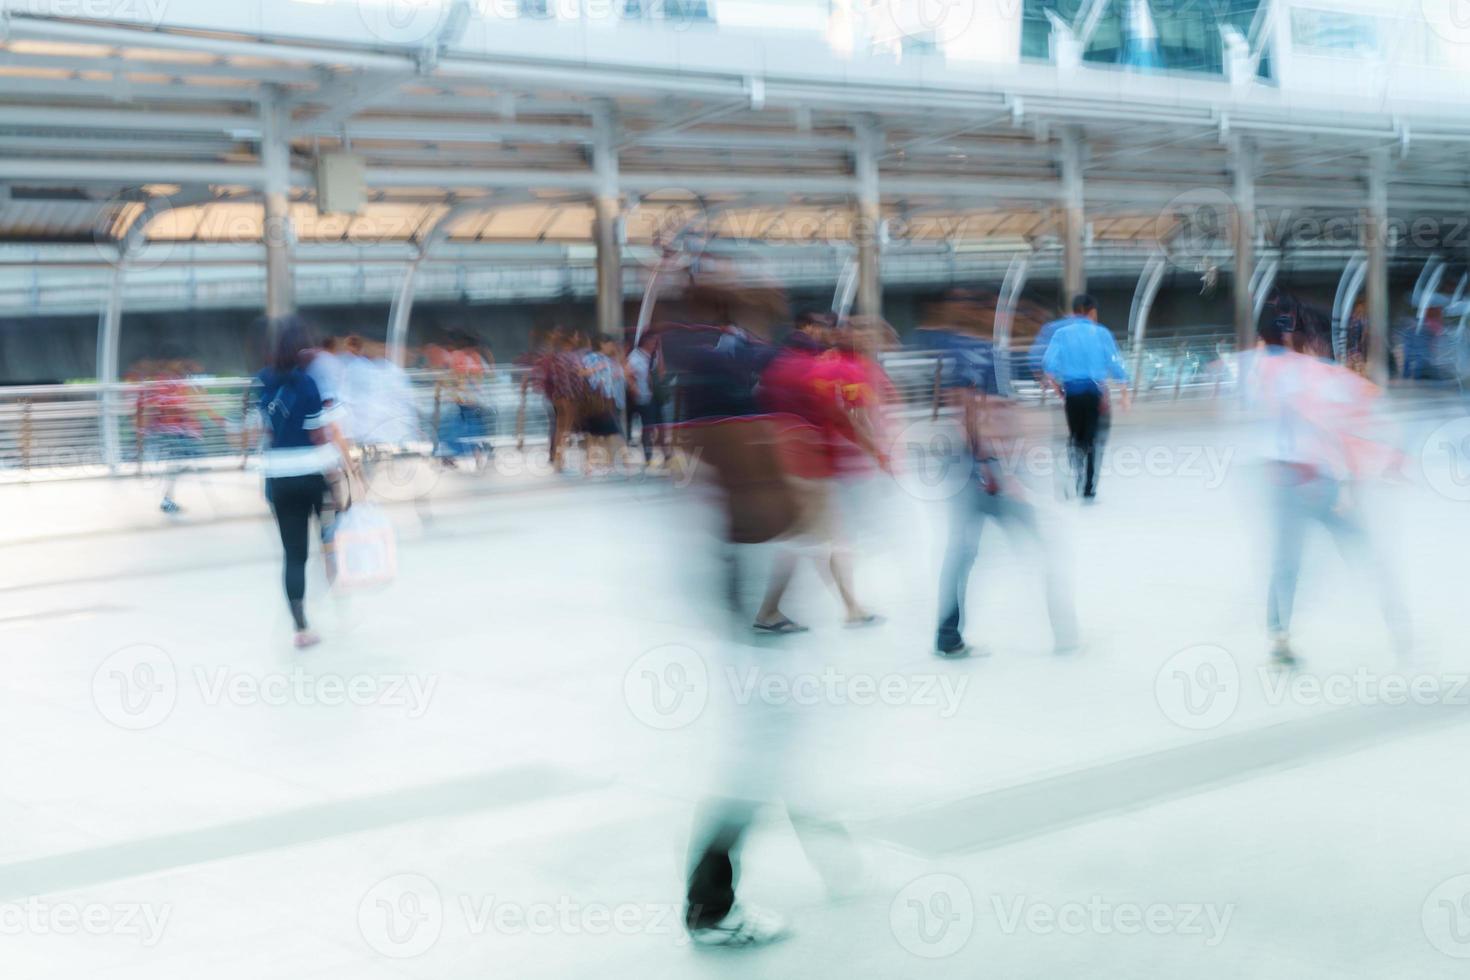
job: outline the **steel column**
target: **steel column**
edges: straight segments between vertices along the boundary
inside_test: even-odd
[[[856,213],[856,237],[858,273],[857,310],[862,315],[882,317],[881,255],[883,230],[880,203],[878,164],[882,137],[872,120],[862,119],[855,127],[857,137],[854,158]]]
[[[594,211],[594,235],[596,250],[596,309],[598,330],[601,336],[621,339],[623,331],[623,293],[621,247],[619,239],[620,200],[616,143],[616,126],[612,107],[604,105],[596,113],[592,159],[596,182],[593,199]]]
[[[113,472],[120,462],[120,437],[117,410],[120,373],[119,358],[125,275],[127,260],[126,252],[120,251],[113,273],[106,304],[100,316],[96,356],[96,373],[99,384],[98,405],[102,455],[102,462]]]
[[[1238,350],[1246,350],[1254,345],[1257,331],[1255,298],[1252,289],[1255,272],[1256,220],[1255,167],[1255,148],[1247,137],[1235,137],[1231,147],[1231,164],[1233,175],[1233,198],[1234,210],[1233,231],[1235,262],[1233,281],[1234,323]]]
[[[288,315],[295,309],[291,261],[292,232],[289,209],[291,184],[289,131],[290,109],[284,93],[273,85],[261,107],[261,131],[260,156],[264,177],[264,218],[262,235],[266,253],[267,292],[266,317],[271,320]]]
[[[1086,292],[1085,248],[1085,205],[1083,175],[1083,136],[1076,126],[1063,130],[1061,137],[1060,170],[1062,186],[1062,199],[1060,217],[1064,255],[1062,310],[1070,311],[1073,297]]]
[[[1371,153],[1367,174],[1367,205],[1364,212],[1364,244],[1367,252],[1366,279],[1368,306],[1368,376],[1379,384],[1387,383],[1389,375],[1390,314],[1388,264],[1388,170],[1389,162],[1387,150],[1379,149]]]

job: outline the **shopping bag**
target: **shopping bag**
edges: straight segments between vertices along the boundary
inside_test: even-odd
[[[396,575],[396,536],[391,523],[379,508],[369,503],[358,503],[337,516],[330,539],[324,548],[328,580],[337,590],[350,590],[388,584]]]

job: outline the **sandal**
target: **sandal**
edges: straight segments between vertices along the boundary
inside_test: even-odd
[[[798,624],[784,616],[773,623],[765,624],[757,622],[752,624],[752,628],[757,632],[781,635],[786,635],[807,632],[809,627]]]

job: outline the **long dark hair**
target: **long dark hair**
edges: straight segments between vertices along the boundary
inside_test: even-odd
[[[270,365],[275,372],[284,374],[303,367],[302,353],[318,345],[316,330],[301,316],[292,314],[273,320],[270,325],[271,333],[276,337],[272,350]]]

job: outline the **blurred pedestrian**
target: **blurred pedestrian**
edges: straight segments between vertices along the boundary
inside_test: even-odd
[[[1409,621],[1395,577],[1375,552],[1363,521],[1359,485],[1363,476],[1397,469],[1396,451],[1366,437],[1370,411],[1380,391],[1363,378],[1320,357],[1293,349],[1292,318],[1282,315],[1259,328],[1260,344],[1243,376],[1243,392],[1249,403],[1263,412],[1267,428],[1264,449],[1267,485],[1270,496],[1271,569],[1267,592],[1267,621],[1273,662],[1289,667],[1299,663],[1290,636],[1307,529],[1315,523],[1329,532],[1346,558],[1377,573],[1378,597],[1390,632],[1401,653],[1409,648]]]
[[[1112,331],[1098,322],[1097,304],[1091,296],[1083,294],[1076,297],[1072,303],[1073,315],[1058,326],[1046,347],[1043,370],[1064,400],[1069,436],[1070,457],[1079,492],[1086,502],[1096,499],[1100,446],[1107,422],[1109,382],[1118,382],[1120,401],[1125,409],[1128,405],[1127,375]]]
[[[970,575],[979,552],[979,538],[987,520],[1007,529],[1020,554],[1028,552],[1041,562],[1054,649],[1058,653],[1073,652],[1079,643],[1074,605],[1066,574],[1041,533],[1037,512],[1027,489],[1003,466],[1006,445],[1016,446],[1021,436],[1013,400],[1003,397],[998,381],[993,334],[994,303],[980,301],[946,303],[943,308],[947,317],[965,327],[959,332],[929,331],[929,342],[940,351],[947,400],[960,419],[963,429],[962,447],[951,462],[960,465],[969,476],[951,499],[950,525],[940,578],[939,619],[935,643],[935,654],[951,659],[989,651],[982,645],[973,647],[964,640]]]
[[[319,643],[319,636],[309,628],[305,607],[305,568],[309,555],[310,522],[313,516],[323,525],[330,521],[327,475],[342,473],[350,464],[350,453],[338,424],[345,413],[326,405],[308,367],[317,354],[311,329],[302,319],[293,316],[276,323],[277,339],[270,363],[255,379],[257,413],[264,436],[262,463],[267,497],[275,519],[284,552],[284,588],[295,630],[295,645],[301,649]]]

